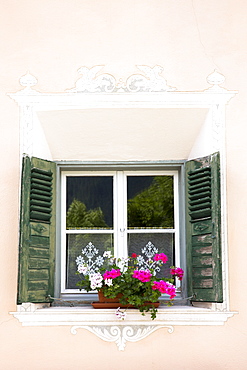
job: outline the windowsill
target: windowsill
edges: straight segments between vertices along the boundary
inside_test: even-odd
[[[166,328],[170,334],[174,331],[174,326],[190,326],[201,325],[205,326],[210,325],[217,326],[222,325],[237,312],[223,311],[217,311],[207,308],[203,308],[187,306],[175,306],[169,307],[165,306],[158,309],[156,320],[151,320],[149,312],[143,316],[135,309],[127,309],[127,316],[125,320],[118,320],[115,315],[115,310],[111,309],[95,309],[89,305],[82,307],[50,307],[40,304],[25,303],[17,307],[17,312],[9,312],[24,326],[70,326],[71,334],[76,334],[78,329],[83,328],[95,334],[103,340],[115,342],[120,350],[124,350],[126,341],[136,342],[142,339],[158,329],[162,328]]]

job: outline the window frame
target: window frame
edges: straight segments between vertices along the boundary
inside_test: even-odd
[[[126,205],[125,209],[117,209],[117,213],[114,217],[115,228],[111,230],[98,231],[99,233],[104,232],[109,233],[113,232],[114,240],[124,239],[121,247],[119,251],[114,250],[114,254],[118,257],[127,257],[127,239],[128,233],[136,232],[127,229],[127,176],[139,176],[143,175],[148,176],[162,175],[173,176],[174,210],[174,229],[165,229],[165,233],[174,233],[175,253],[175,265],[186,269],[185,232],[184,203],[184,198],[185,186],[183,178],[184,174],[184,161],[155,161],[153,162],[124,162],[126,163],[114,162],[96,163],[84,164],[72,163],[68,166],[61,163],[57,162],[58,169],[57,174],[57,210],[57,225],[60,225],[60,232],[57,232],[56,263],[55,296],[64,299],[80,299],[90,300],[95,294],[82,292],[78,290],[65,288],[66,272],[66,176],[113,176],[115,179],[113,187],[113,191],[117,199],[117,204],[115,208],[119,208],[119,202]],[[177,293],[176,301],[186,296],[186,282],[183,286],[183,292],[181,295],[181,285],[180,281],[176,281]],[[120,227],[118,218],[119,214],[124,230],[124,238],[120,237]],[[67,233],[78,233],[78,230]],[[162,229],[155,232],[164,232]]]
[[[122,345],[127,341],[137,341],[147,336],[144,331],[149,328],[149,333],[162,327],[167,327],[170,333],[173,332],[173,325],[223,325],[235,312],[229,311],[228,262],[227,233],[226,173],[225,122],[225,109],[230,99],[236,95],[238,91],[230,91],[218,85],[223,84],[224,76],[215,71],[206,79],[211,86],[203,91],[189,91],[155,92],[151,90],[147,92],[120,92],[106,93],[101,90],[92,94],[87,92],[79,93],[75,89],[62,93],[41,93],[32,88],[37,84],[36,78],[28,74],[22,77],[21,82],[24,89],[8,95],[20,106],[20,159],[24,153],[29,155],[48,159],[52,158],[49,146],[44,136],[41,137],[39,129],[39,121],[36,113],[45,110],[49,111],[100,108],[116,109],[121,108],[173,108],[177,109],[184,108],[209,108],[209,123],[214,133],[212,146],[214,151],[220,151],[222,170],[221,178],[222,218],[222,254],[224,303],[220,304],[212,304],[206,308],[184,307],[179,308],[173,307],[169,309],[159,309],[157,321],[151,322],[149,318],[144,318],[131,310],[125,323],[118,323],[111,312],[98,312],[91,309],[82,309],[76,310],[72,307],[59,309],[48,308],[49,304],[38,304],[25,302],[17,306],[16,312],[10,312],[25,326],[55,326],[66,325],[71,327],[71,332],[75,335],[78,328],[84,328],[95,334],[103,340],[115,342]],[[140,334],[133,332],[134,338],[129,338],[125,334],[136,327]],[[65,167],[76,162],[66,161],[58,163]],[[113,324],[117,334],[114,339],[111,329]],[[56,233],[60,233],[58,224]],[[196,153],[197,157],[204,154]],[[143,324],[143,330],[138,328]]]

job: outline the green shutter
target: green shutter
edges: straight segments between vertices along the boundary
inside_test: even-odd
[[[221,217],[220,194],[220,157],[218,152],[207,157],[191,160],[186,163],[186,208],[187,219],[186,223],[187,239],[187,262],[188,292],[189,296],[193,296],[192,301],[218,302],[222,302],[222,284],[221,261]]]
[[[25,302],[50,302],[48,295],[54,296],[54,285],[55,231],[55,183],[56,167],[55,163],[33,157],[31,159],[27,156],[23,158],[21,196],[20,234],[19,257],[18,298],[18,304]]]

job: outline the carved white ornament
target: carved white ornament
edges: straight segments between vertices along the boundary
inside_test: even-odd
[[[218,85],[223,84],[225,80],[225,76],[221,74],[215,70],[214,72],[210,74],[207,78],[207,82],[213,86],[208,89],[208,90],[218,92],[216,91],[226,90]]]
[[[35,93],[37,94],[39,93],[31,88],[36,85],[38,82],[38,80],[32,75],[28,72],[28,73],[21,77],[19,81],[21,86],[22,86],[26,87],[22,90],[22,93],[27,94],[31,94]]]
[[[152,68],[152,67],[141,65],[136,66],[143,74],[134,74],[128,77],[125,84],[122,79],[117,82],[114,76],[106,73],[96,75],[101,71],[104,66],[95,66],[91,68],[83,66],[77,72],[83,76],[77,80],[75,88],[68,91],[75,92],[88,92],[92,93],[99,92],[106,92],[110,93],[115,92],[160,92],[173,91],[177,89],[167,85],[166,80],[160,75],[163,71],[162,67],[157,65]]]
[[[78,325],[71,328],[71,334],[77,334],[77,329],[85,329],[96,335],[103,340],[109,342],[115,342],[119,350],[121,351],[125,350],[126,342],[136,342],[143,339],[155,331],[159,329],[164,327],[168,329],[168,333],[173,333],[174,329],[171,325],[149,326],[142,325],[130,326],[116,326],[118,325],[110,326],[84,326]]]

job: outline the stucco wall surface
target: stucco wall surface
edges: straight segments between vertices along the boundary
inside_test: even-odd
[[[1,227],[0,242],[0,369],[7,370],[32,369],[36,370],[105,369],[114,370],[137,369],[162,370],[167,368],[191,370],[198,369],[247,369],[246,347],[247,343],[246,296],[246,266],[247,254],[246,241],[247,219],[246,215],[247,203],[246,191],[247,173],[245,166],[247,155],[246,137],[247,105],[246,45],[247,41],[247,3],[243,0],[127,0],[123,1],[113,0],[42,0],[1,0],[0,5],[0,150],[1,154],[0,207],[0,223]],[[19,113],[17,105],[6,94],[20,89],[18,79],[28,71],[38,78],[37,90],[44,92],[62,92],[71,87],[78,78],[77,69],[84,65],[89,67],[100,64],[105,65],[108,72],[119,78],[125,78],[135,72],[135,65],[162,65],[169,84],[181,90],[202,90],[208,87],[205,79],[215,68],[226,76],[224,87],[230,90],[238,90],[238,94],[228,105],[226,115],[228,227],[229,231],[229,267],[230,309],[239,312],[223,326],[176,327],[173,334],[168,334],[166,329],[161,329],[138,343],[128,343],[125,352],[119,352],[115,344],[105,342],[83,329],[74,336],[70,334],[69,327],[24,327],[8,312],[16,310],[18,247],[19,157]],[[154,159],[161,156],[161,145],[159,141],[158,151],[150,151]],[[134,150],[131,154],[133,160],[135,154]]]

